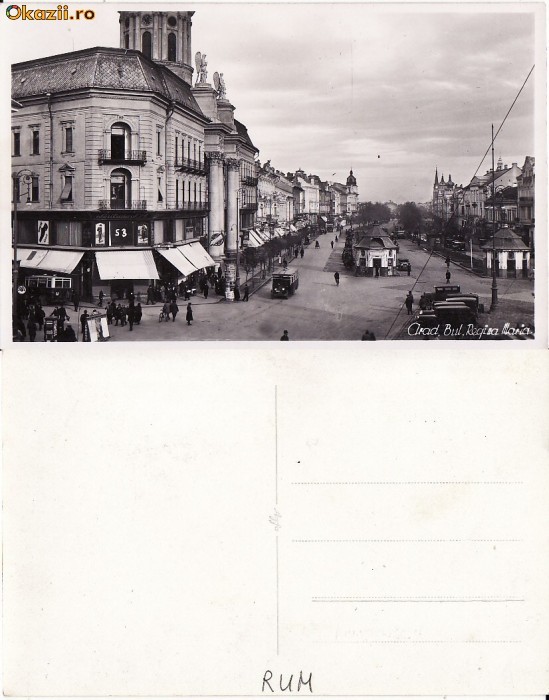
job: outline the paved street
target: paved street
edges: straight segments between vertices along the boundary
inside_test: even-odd
[[[290,340],[360,340],[365,329],[373,331],[378,339],[410,339],[406,331],[410,319],[404,306],[404,299],[409,289],[413,291],[416,305],[423,291],[431,291],[434,284],[445,283],[446,266],[443,259],[432,255],[408,241],[400,241],[400,257],[408,257],[412,266],[411,275],[404,272],[394,277],[370,278],[356,277],[344,267],[340,259],[345,235],[331,248],[332,233],[319,236],[320,249],[315,249],[313,244],[307,247],[304,258],[290,261],[290,266],[299,268],[300,282],[298,291],[288,299],[270,299],[270,282],[253,293],[248,302],[227,302],[211,295],[206,301],[201,295],[191,298],[194,317],[191,327],[185,321],[186,302],[179,300],[180,311],[175,322],[158,322],[161,305],[143,306],[143,321],[130,332],[128,327],[110,326],[111,342],[128,341],[260,340],[279,340],[284,328],[289,331]],[[513,314],[507,321],[517,322],[517,312],[525,322],[533,322],[533,285],[530,281],[499,279],[498,284],[501,314],[506,308],[513,309]],[[450,268],[452,283],[460,284],[462,291],[477,293],[488,310],[491,297],[491,279],[480,277],[452,263]],[[495,323],[488,313],[480,316],[479,323]],[[334,271],[340,272],[340,286],[335,286]],[[71,311],[71,322],[76,331],[76,314]],[[531,313],[525,315],[528,306]]]

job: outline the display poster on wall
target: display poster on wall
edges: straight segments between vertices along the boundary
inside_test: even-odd
[[[50,222],[48,221],[39,220],[37,224],[38,244],[45,245],[49,245],[50,239]]]
[[[137,245],[149,245],[149,227],[147,223],[142,223],[137,225]]]
[[[95,224],[95,245],[106,245],[106,226],[104,222],[100,222]]]

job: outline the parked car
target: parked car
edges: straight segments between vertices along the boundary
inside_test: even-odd
[[[396,267],[398,271],[407,271],[411,270],[411,264],[409,260],[405,258],[404,258],[397,260],[397,265]]]

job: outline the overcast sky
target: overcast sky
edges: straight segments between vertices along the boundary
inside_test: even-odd
[[[301,168],[324,179],[344,182],[351,166],[357,179],[360,200],[426,201],[431,198],[435,167],[460,185],[469,182],[490,142],[491,122],[498,128],[535,61],[534,16],[531,5],[483,5],[483,11],[473,5],[262,4],[218,5],[173,5],[173,10],[194,9],[192,50],[207,54],[210,81],[214,71],[223,72],[229,98],[236,108],[235,117],[246,124],[263,162],[270,159],[273,166],[286,172]],[[80,7],[93,7],[97,19],[87,22],[10,22],[3,16],[2,24],[9,22],[11,63],[94,46],[119,46],[118,9],[164,9],[170,7],[161,3],[114,5],[79,2]],[[496,158],[522,166],[525,155],[534,155],[534,70],[496,142]],[[491,165],[488,158],[479,170],[482,175]]]

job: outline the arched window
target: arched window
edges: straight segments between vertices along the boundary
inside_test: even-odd
[[[145,31],[142,36],[142,51],[145,56],[150,59],[152,58],[152,40],[150,31]]]
[[[168,61],[175,62],[177,61],[177,55],[176,42],[177,38],[175,33],[171,32],[168,35]]]
[[[117,122],[111,126],[111,160],[122,162],[131,157],[131,130],[129,126],[122,122]]]
[[[110,201],[111,209],[124,209],[131,208],[131,173],[124,169],[117,169],[112,171],[110,179]]]

